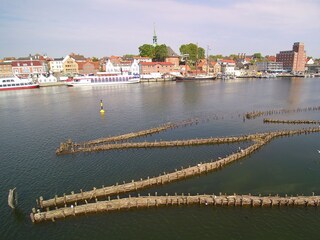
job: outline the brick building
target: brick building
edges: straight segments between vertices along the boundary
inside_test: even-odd
[[[176,72],[176,70],[174,68],[174,64],[170,62],[141,62],[139,63],[140,69],[140,75],[142,75],[159,74],[159,75],[168,74],[172,72]]]
[[[300,42],[296,42],[295,44],[294,42],[293,49],[290,51],[279,51],[281,52],[276,55],[276,61],[278,62],[282,62],[283,64],[283,69],[287,71],[296,72],[304,72],[305,70],[305,65],[306,53],[304,49],[304,44]]]
[[[7,77],[11,77],[13,75],[11,62],[0,62],[0,77],[2,78]]]

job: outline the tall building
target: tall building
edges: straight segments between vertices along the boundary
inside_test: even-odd
[[[281,52],[276,55],[276,61],[278,62],[282,62],[283,64],[283,69],[288,71],[297,72],[303,72],[305,71],[305,67],[306,53],[304,49],[304,44],[300,42],[296,42],[293,46],[293,50],[289,51],[279,51]]]

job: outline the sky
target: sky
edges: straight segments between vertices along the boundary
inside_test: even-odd
[[[0,58],[28,56],[30,54],[46,54],[51,57],[63,57],[73,52],[81,54],[87,57],[98,57],[139,53],[139,46],[152,43],[154,27],[158,38],[158,44],[166,44],[179,54],[179,47],[183,44],[196,43],[205,50],[209,49],[209,55],[221,54],[226,55],[242,53],[249,55],[259,52],[263,55],[274,55],[280,51],[291,50],[294,42],[303,42],[308,56],[320,58],[320,25],[319,20],[320,0],[173,0],[26,0],[0,0]]]

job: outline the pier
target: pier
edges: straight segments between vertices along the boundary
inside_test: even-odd
[[[320,132],[320,128],[306,128],[308,129],[290,130],[278,131],[260,134],[250,135],[254,143],[254,144],[244,149],[241,149],[237,152],[222,158],[217,159],[207,163],[200,163],[195,166],[191,166],[187,168],[182,168],[171,173],[163,173],[158,176],[145,179],[141,179],[137,181],[132,180],[132,181],[128,183],[118,184],[111,186],[99,188],[94,188],[90,191],[82,191],[81,189],[79,193],[70,192],[72,193],[70,194],[58,197],[57,194],[53,199],[44,200],[42,196],[37,201],[41,208],[55,207],[80,201],[82,202],[90,200],[128,192],[135,191],[156,185],[166,184],[172,182],[217,170],[240,159],[248,156],[260,148],[274,138],[284,136],[289,136],[297,134],[308,134],[318,132]]]
[[[320,196],[284,196],[282,197],[278,195],[274,196],[267,196],[235,195],[237,194],[231,195],[195,195],[191,196],[188,194],[187,196],[181,195],[170,196],[166,194],[166,196],[158,196],[155,193],[155,196],[140,196],[136,197],[120,198],[111,200],[101,201],[96,200],[94,203],[87,203],[83,205],[77,205],[77,204],[70,206],[42,212],[38,211],[38,213],[34,207],[30,216],[32,222],[36,223],[46,221],[54,221],[58,219],[63,219],[71,216],[75,216],[93,213],[119,211],[124,210],[145,208],[170,206],[191,205],[197,205],[207,207],[221,207],[219,206],[231,207],[284,207],[288,206],[293,207],[319,207]]]

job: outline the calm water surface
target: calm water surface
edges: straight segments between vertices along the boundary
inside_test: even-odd
[[[150,141],[164,139],[168,140],[244,134],[285,129],[302,128],[307,126],[263,124],[262,118],[243,121],[242,114],[251,110],[288,109],[320,105],[320,79],[287,78],[266,80],[252,79],[206,82],[141,84],[92,88],[51,87],[32,90],[0,92],[0,152],[1,156],[0,213],[0,239],[147,239],[319,239],[320,208],[224,208],[189,206],[136,210],[83,216],[64,220],[33,225],[28,217],[32,208],[36,206],[35,199],[42,195],[45,199],[80,189],[89,190],[95,187],[112,185],[119,182],[149,177],[178,168],[216,159],[237,150],[239,146],[245,147],[250,143],[165,149],[127,150],[60,156],[55,156],[55,150],[62,141],[71,138],[77,142],[150,128],[169,121],[174,122],[199,117],[200,123],[140,139]],[[320,154],[315,150],[320,148],[319,134],[276,139],[251,156],[229,166],[221,171],[159,187],[152,188],[138,192],[142,194],[158,192],[158,194],[204,193],[273,194],[320,194]],[[305,112],[271,116],[271,118],[320,120],[320,112]],[[12,212],[7,205],[8,189],[17,187],[20,207]],[[106,113],[103,118],[99,112],[100,98],[104,101]]]

